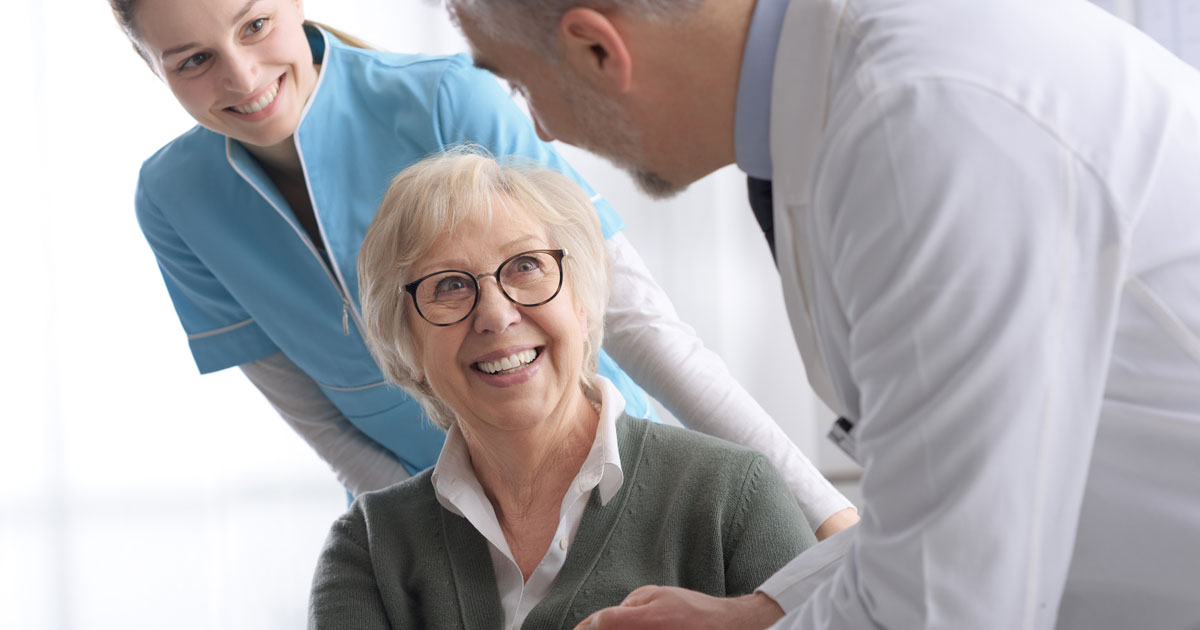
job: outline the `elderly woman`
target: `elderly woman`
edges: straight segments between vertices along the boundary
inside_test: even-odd
[[[674,585],[718,596],[746,594],[815,540],[794,498],[763,455],[706,436],[625,416],[621,394],[595,370],[602,337],[608,266],[598,220],[581,188],[556,172],[497,163],[491,158],[464,149],[418,163],[395,178],[367,234],[358,262],[367,339],[386,376],[417,398],[448,435],[436,466],[390,488],[362,495],[333,526],[317,567],[310,606],[310,628],[570,628],[596,610],[619,603],[635,588],[649,584]]]

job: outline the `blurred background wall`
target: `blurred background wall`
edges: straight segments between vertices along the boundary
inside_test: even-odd
[[[5,244],[0,250],[5,292],[0,322],[0,628],[74,629],[195,628],[302,628],[311,573],[328,525],[345,507],[345,496],[329,470],[284,424],[237,370],[199,377],[151,254],[136,224],[131,203],[138,167],[145,157],[193,124],[167,90],[136,56],[101,0],[12,0],[0,125]],[[630,238],[680,311],[799,445],[852,495],[856,468],[822,438],[830,417],[807,388],[784,313],[776,272],[745,200],[744,177],[733,168],[720,171],[669,202],[651,202],[636,191],[622,172],[569,146],[559,149],[624,214]],[[466,50],[439,6],[415,0],[307,0],[305,14],[392,50],[449,54]],[[1200,1],[1108,0],[1105,8],[1138,23],[1192,62],[1200,49]]]

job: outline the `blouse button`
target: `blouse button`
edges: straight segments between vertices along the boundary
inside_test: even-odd
[[[568,541],[566,537],[564,537],[559,540],[559,545],[562,550],[566,550],[568,546]]]

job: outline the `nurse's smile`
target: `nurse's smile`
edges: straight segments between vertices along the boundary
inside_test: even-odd
[[[269,85],[241,103],[224,108],[224,112],[235,115],[238,119],[250,122],[256,122],[262,120],[275,113],[278,108],[278,103],[283,102],[282,93],[284,79],[288,79],[285,71]]]
[[[267,117],[276,111],[281,96],[280,92],[287,74],[283,73],[272,83],[249,98],[236,105],[225,107],[224,111],[231,113],[244,120],[253,122]]]

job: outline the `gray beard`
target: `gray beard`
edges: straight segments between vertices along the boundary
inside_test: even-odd
[[[631,175],[639,189],[652,198],[661,200],[670,198],[687,188],[669,182],[658,174],[640,165],[644,158],[641,134],[617,106],[592,90],[590,86],[560,71],[557,79],[559,88],[570,108],[573,124],[581,140],[580,147],[603,158]]]

